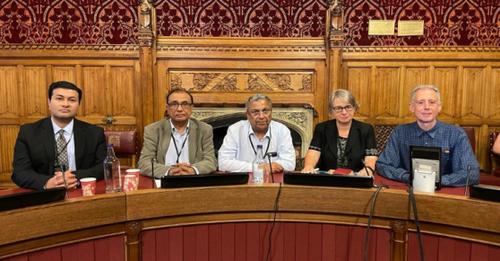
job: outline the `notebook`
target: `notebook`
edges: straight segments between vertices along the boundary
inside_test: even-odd
[[[246,172],[242,173],[240,172],[236,173],[235,172],[231,173],[223,173],[207,174],[189,175],[169,176],[165,176],[161,178],[161,188],[173,188],[192,187],[217,186],[247,184],[249,176]]]
[[[39,205],[62,200],[65,198],[66,192],[66,188],[54,188],[41,191],[31,191],[23,192],[12,194],[4,195],[0,195],[0,211],[10,210],[20,208],[31,206]]]
[[[369,188],[373,187],[373,177],[363,176],[345,175],[333,174],[321,173],[313,174],[298,172],[286,172],[284,176],[284,183],[287,184],[299,185],[318,186],[348,187],[365,188]]]

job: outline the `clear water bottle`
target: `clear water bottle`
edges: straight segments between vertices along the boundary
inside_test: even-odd
[[[263,184],[264,182],[264,169],[263,167],[265,163],[265,161],[263,157],[263,149],[262,145],[257,145],[257,153],[252,165],[253,183],[256,184]]]
[[[106,185],[105,189],[106,193],[117,192],[121,191],[122,185],[122,179],[120,171],[120,163],[114,152],[112,144],[107,144],[107,155],[103,163],[104,169],[104,176]]]

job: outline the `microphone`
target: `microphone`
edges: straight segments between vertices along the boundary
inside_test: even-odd
[[[156,160],[155,156],[154,158],[153,156],[151,159],[151,167],[152,183],[152,188],[156,188],[155,180],[154,169],[154,164]]]
[[[467,165],[467,174],[465,188],[464,196],[468,196],[469,194],[469,186],[471,170],[471,166],[469,165]]]
[[[276,152],[269,152],[264,155],[267,157],[277,157],[278,153]]]
[[[54,144],[55,150],[55,157],[54,168],[54,172],[59,171],[63,172],[62,173],[63,180],[65,189],[69,188],[68,187],[67,182],[65,176],[65,171],[67,170],[67,166],[65,164],[61,164],[59,161],[60,152],[58,151],[57,146],[58,145]],[[68,143],[66,143],[62,150],[64,150],[66,147]]]
[[[65,172],[67,169],[66,165],[65,164],[61,164],[60,166],[62,174],[64,185],[67,190],[68,187],[67,182],[65,176]]]
[[[156,186],[154,170],[154,163],[158,162],[157,161],[156,157],[158,148],[160,144],[160,129],[157,129],[156,146],[156,148],[155,153],[151,159],[151,170],[152,186],[153,184],[152,188],[157,188]]]
[[[361,159],[363,166],[364,169],[367,175],[370,176],[372,176],[373,178],[374,170],[370,167],[366,166],[365,161],[364,159]],[[368,170],[370,169],[371,171],[371,175],[370,174]],[[355,174],[356,175],[357,175],[356,171]]]
[[[276,152],[269,152],[265,153],[264,157],[267,157],[268,159],[270,170],[271,180],[273,184],[274,182],[274,177],[272,169],[272,166],[271,157],[275,157],[279,154]]]

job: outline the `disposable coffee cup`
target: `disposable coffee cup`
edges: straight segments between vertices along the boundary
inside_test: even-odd
[[[136,178],[137,187],[139,184],[140,176],[141,170],[139,169],[127,169],[125,174],[128,175],[134,175]]]
[[[126,175],[136,175],[138,178],[141,172],[140,169],[127,169],[126,171]]]
[[[138,179],[139,181],[138,175],[132,174],[127,174],[124,176],[123,191],[127,192],[128,191],[134,191],[138,189]]]
[[[80,182],[83,196],[91,196],[95,195],[96,185],[96,178],[90,177],[86,178],[84,178],[80,179]]]

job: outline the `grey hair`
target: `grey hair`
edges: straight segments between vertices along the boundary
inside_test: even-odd
[[[423,85],[419,85],[415,86],[411,93],[411,102],[415,101],[416,92],[420,90],[431,90],[435,92],[437,96],[439,104],[441,101],[440,92],[436,85],[428,84],[421,84]]]
[[[330,95],[329,102],[329,110],[332,111],[333,109],[333,103],[334,99],[342,99],[346,100],[349,104],[353,106],[355,110],[358,110],[359,106],[355,98],[350,91],[343,89],[337,89]]]
[[[268,96],[261,94],[257,93],[259,94],[254,94],[253,96],[249,97],[245,105],[246,110],[248,110],[250,106],[251,103],[261,100],[266,100],[271,108],[272,108],[272,102],[270,98]]]

